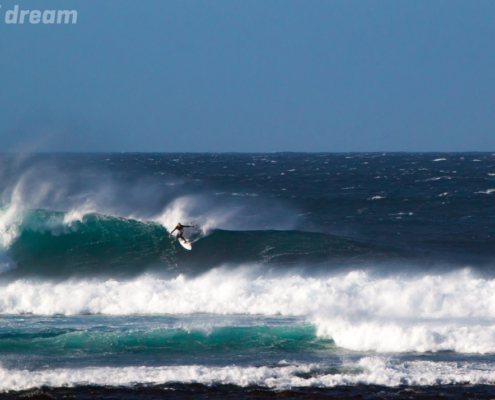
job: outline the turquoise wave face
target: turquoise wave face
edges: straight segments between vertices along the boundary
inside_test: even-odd
[[[109,354],[148,354],[177,355],[200,354],[205,355],[220,354],[289,353],[329,351],[335,348],[332,340],[317,338],[314,325],[300,324],[293,326],[216,327],[207,332],[195,330],[190,331],[180,328],[146,330],[142,331],[124,330],[116,330],[106,327],[96,327],[89,330],[67,329],[46,329],[28,332],[22,330],[2,331],[0,335],[0,354],[60,355]]]
[[[155,223],[145,223],[138,221],[95,214],[88,214],[80,221],[75,221],[69,224],[64,223],[65,214],[42,210],[32,210],[22,215],[22,223],[18,226],[19,234],[9,247],[7,254],[15,262],[17,268],[10,273],[16,278],[28,276],[65,277],[76,275],[87,275],[130,276],[143,272],[148,266],[165,264],[169,266],[175,264],[174,250],[165,228]]]
[[[68,224],[63,221],[66,214],[44,210],[31,210],[20,217],[21,222],[15,227],[19,232],[6,252],[18,267],[8,273],[14,278],[31,277],[67,277],[77,275],[88,276],[131,277],[150,270],[166,270],[192,274],[199,273],[220,265],[237,265],[252,263],[287,266],[331,262],[342,264],[397,258],[397,254],[392,251],[334,235],[297,231],[236,231],[214,230],[194,243],[194,252],[186,251],[172,239],[168,238],[168,232],[163,226],[153,222],[144,222],[95,214],[85,215],[82,220]]]

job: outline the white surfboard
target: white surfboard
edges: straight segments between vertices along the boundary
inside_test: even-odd
[[[179,241],[182,246],[186,249],[188,250],[192,250],[192,247],[190,242],[186,242],[184,239],[180,238],[179,237]]]

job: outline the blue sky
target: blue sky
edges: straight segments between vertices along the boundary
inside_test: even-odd
[[[428,1],[218,0],[134,0],[0,0],[0,143],[2,151],[152,151],[169,152],[374,151],[495,151],[495,1]],[[16,5],[25,10],[77,9],[77,25],[4,24],[5,13]]]

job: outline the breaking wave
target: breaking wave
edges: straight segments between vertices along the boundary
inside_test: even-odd
[[[306,322],[314,325],[319,338],[335,340],[336,346],[358,351],[401,352],[453,351],[463,353],[495,353],[495,280],[477,277],[473,272],[466,270],[445,275],[430,275],[415,277],[380,277],[360,270],[341,275],[326,277],[305,277],[300,275],[268,276],[260,267],[247,267],[233,270],[217,268],[196,277],[179,276],[167,279],[147,274],[130,280],[70,280],[59,282],[41,282],[26,280],[18,280],[0,287],[0,313],[7,315],[29,314],[46,315],[71,315],[94,314],[122,315],[153,314],[191,314],[196,313],[301,316]]]
[[[378,385],[391,387],[460,384],[493,384],[495,380],[495,366],[491,364],[466,362],[440,362],[418,361],[395,363],[380,357],[366,357],[354,364],[332,366],[316,363],[312,364],[288,365],[283,363],[274,366],[248,367],[230,366],[226,367],[190,366],[156,367],[96,367],[76,369],[59,369],[34,371],[22,370],[7,370],[0,367],[0,390],[22,390],[45,386],[53,387],[98,386],[127,386],[132,387],[137,384],[160,385],[175,383],[212,385],[221,384],[231,384],[243,387],[256,386],[278,389],[290,389],[300,387],[329,387],[353,385]]]
[[[299,263],[323,263],[330,260],[339,261],[340,265],[396,257],[394,252],[354,240],[329,234],[281,230],[235,231],[207,228],[191,229],[186,233],[194,243],[194,252],[187,252],[167,235],[174,225],[164,225],[158,221],[142,221],[90,213],[76,220],[72,214],[38,209],[14,213],[8,208],[3,211],[3,222],[2,236],[4,250],[16,267],[6,268],[14,278],[34,277],[66,278],[73,275],[125,277],[135,276],[149,270],[171,270],[187,273],[200,273],[217,266],[226,264],[237,265],[248,263],[268,263],[274,265],[290,266]]]

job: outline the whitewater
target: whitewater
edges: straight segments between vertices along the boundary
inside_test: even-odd
[[[328,278],[307,278],[296,276],[263,279],[247,267],[236,271],[214,270],[194,279],[188,279],[182,275],[169,280],[146,276],[130,281],[71,281],[60,283],[39,283],[17,281],[0,288],[0,312],[4,315],[32,314],[39,315],[82,315],[95,314],[118,315],[184,314],[205,313],[224,315],[230,314],[300,316],[315,325],[319,336],[332,339],[341,347],[357,351],[400,352],[453,351],[463,353],[495,353],[495,280],[478,279],[467,270],[444,276],[427,276],[419,278],[373,278],[364,272],[352,272],[344,276]]]
[[[138,396],[140,390],[178,390],[177,396],[187,398],[198,384],[206,397],[221,386],[226,395],[251,399],[253,387],[268,393],[284,391],[322,396],[333,393],[373,394],[378,386],[401,399],[400,387],[436,396],[440,387],[461,398],[467,385],[487,397],[495,390],[495,272],[493,267],[495,223],[493,194],[495,159],[492,154],[287,154],[116,154],[1,156],[0,263],[0,391],[30,395],[40,390],[56,398],[65,387],[90,395],[90,388],[109,387],[108,395]],[[194,249],[189,253],[167,235],[178,222],[196,225],[188,233]]]

